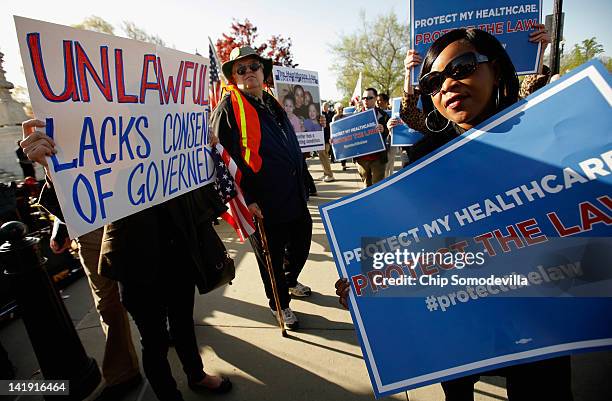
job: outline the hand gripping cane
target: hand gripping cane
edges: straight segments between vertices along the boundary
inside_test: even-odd
[[[284,326],[284,321],[280,304],[276,282],[268,245],[267,239],[264,228],[262,220],[257,216],[256,218],[257,229],[260,235],[262,251],[267,270],[270,277],[271,284],[275,303],[277,312],[277,320],[283,337],[288,337]]]

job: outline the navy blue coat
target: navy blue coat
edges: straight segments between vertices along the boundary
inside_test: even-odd
[[[261,139],[259,153],[262,159],[261,169],[256,173],[244,162],[240,146],[241,136],[232,107],[229,93],[222,99],[212,114],[210,130],[218,137],[221,144],[230,154],[242,172],[242,180],[240,186],[243,191],[247,204],[257,202],[267,223],[282,223],[291,221],[303,216],[307,210],[306,200],[307,196],[304,184],[306,168],[296,135],[282,107],[272,96],[264,92],[264,104],[245,94],[244,98],[257,110],[261,129]]]

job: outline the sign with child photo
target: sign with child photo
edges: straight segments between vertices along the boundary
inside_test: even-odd
[[[273,79],[277,99],[287,113],[290,122],[295,130],[302,153],[325,149],[324,134],[323,129],[319,123],[319,119],[321,115],[321,109],[318,72],[303,70],[286,67],[273,66]]]

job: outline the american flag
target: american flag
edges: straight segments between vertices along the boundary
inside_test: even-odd
[[[222,87],[221,78],[219,70],[219,63],[216,57],[216,53],[213,47],[212,42],[209,42],[209,56],[210,62],[209,75],[210,79],[209,86],[209,95],[211,111],[215,109],[221,97]]]
[[[212,150],[213,159],[215,163],[216,171],[216,181],[215,183],[218,193],[229,208],[221,217],[233,227],[242,241],[255,232],[255,227],[253,221],[253,217],[249,211],[239,185],[241,178],[241,174],[235,162],[221,144],[217,144]]]

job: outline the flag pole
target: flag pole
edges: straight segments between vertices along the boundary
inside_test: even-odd
[[[409,95],[413,95],[414,93],[414,87],[412,83],[413,78],[412,74],[414,74],[414,68],[411,68],[410,76],[408,81],[407,92],[405,92]],[[412,50],[414,50],[414,44],[412,40],[411,41],[412,35],[413,32],[414,34],[414,28],[412,22],[409,27],[411,34],[410,32],[409,38],[408,36],[409,42],[408,47]],[[412,19],[408,18],[409,22]],[[412,13],[413,11],[414,10],[409,11]]]
[[[563,4],[563,0],[554,0],[553,9],[552,29],[551,36],[552,43],[550,57],[551,63],[550,67],[551,75],[558,74],[560,67],[560,60],[562,56],[559,48],[562,37],[561,33],[562,25]]]
[[[211,48],[216,59],[219,64],[218,66],[219,70],[221,66],[221,61],[218,56],[216,49],[216,48],[213,44],[211,39],[210,36],[208,37],[210,48]],[[220,73],[219,75],[223,85],[227,85],[227,81],[226,81],[224,76],[223,73]]]
[[[260,234],[262,251],[267,270],[270,277],[272,290],[277,312],[277,320],[283,337],[288,337],[284,326],[284,320],[282,314],[278,292],[276,285],[275,275],[273,270],[266,234],[261,219],[258,217],[256,217],[257,230]]]

